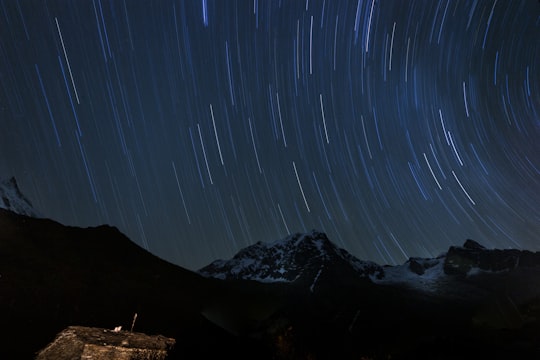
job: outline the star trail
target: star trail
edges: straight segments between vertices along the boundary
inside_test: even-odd
[[[331,240],[361,259],[391,264],[402,263],[410,256],[435,256],[470,237],[488,247],[540,250],[540,3],[534,0],[512,1],[417,1],[337,0],[163,1],[114,0],[50,1],[0,0],[0,176],[13,176],[41,214],[66,224],[80,226],[113,225],[151,253],[190,269],[197,269],[217,258],[228,258],[243,247],[259,241],[274,241],[292,233],[315,229],[326,232]]]

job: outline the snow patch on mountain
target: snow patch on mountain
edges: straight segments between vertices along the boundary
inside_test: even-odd
[[[403,264],[395,266],[388,266],[384,267],[384,272],[385,276],[381,278],[371,277],[372,282],[383,285],[401,285],[407,287],[429,292],[435,292],[447,277],[444,271],[445,256],[442,255],[436,258],[412,258]]]
[[[0,182],[0,208],[2,208],[19,214],[28,216],[33,217],[40,217],[39,213],[34,209],[30,201],[23,195],[18,186],[16,179],[12,176],[10,179],[4,180]]]
[[[314,292],[315,284],[316,286],[317,281],[319,278],[324,268],[324,266],[319,269],[319,270],[313,281],[313,282],[310,287],[310,291],[313,292]]]

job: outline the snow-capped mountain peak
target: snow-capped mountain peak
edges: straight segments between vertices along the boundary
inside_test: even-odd
[[[222,279],[231,279],[254,280],[264,282],[290,282],[305,278],[315,281],[320,277],[322,272],[334,266],[343,266],[352,270],[360,276],[381,276],[382,268],[376,263],[361,261],[335,245],[327,238],[326,234],[313,229],[310,233],[295,233],[283,239],[269,243],[258,242],[241,250],[231,260],[218,260],[199,270],[202,275]]]
[[[30,201],[23,195],[18,186],[16,179],[13,177],[9,178],[0,182],[0,208],[2,208],[19,214],[28,216],[33,217],[39,217],[38,213],[33,207]]]

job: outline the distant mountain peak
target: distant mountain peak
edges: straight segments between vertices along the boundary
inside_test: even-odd
[[[258,242],[241,250],[231,260],[217,260],[198,271],[204,276],[232,280],[252,280],[264,282],[292,282],[302,278],[308,281],[317,281],[323,271],[327,272],[337,267],[356,276],[366,277],[371,276],[380,276],[383,271],[379,265],[370,262],[360,261],[345,250],[338,247],[330,241],[325,233],[316,230],[306,233],[296,233],[280,240],[268,243]]]
[[[21,191],[14,176],[0,182],[0,208],[2,208],[19,214],[28,216],[33,217],[39,217],[38,213],[33,207],[31,203]]]

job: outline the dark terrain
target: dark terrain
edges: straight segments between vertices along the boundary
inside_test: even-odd
[[[112,329],[117,326],[130,329],[134,313],[138,314],[134,330],[151,334],[162,334],[176,338],[175,356],[182,359],[207,357],[216,354],[237,353],[242,356],[251,354],[252,341],[232,336],[204,318],[200,313],[216,301],[226,303],[229,289],[218,281],[204,278],[197,274],[159,259],[133,243],[116,229],[108,226],[84,229],[64,226],[51,220],[31,218],[0,209],[0,316],[3,336],[0,341],[0,359],[17,359],[32,358],[35,353],[52,341],[55,335],[69,325],[99,326]],[[258,302],[266,290],[253,283],[253,291],[245,292],[238,286],[239,306]]]
[[[115,228],[107,226],[88,228],[69,227],[47,219],[36,219],[0,209],[0,316],[3,334],[0,338],[0,359],[30,359],[51,341],[58,332],[71,325],[94,326],[112,329],[120,325],[129,331],[134,314],[138,314],[134,331],[176,338],[176,347],[170,358],[179,359],[227,358],[287,359],[540,359],[540,253],[512,250],[488,250],[469,240],[463,247],[452,247],[439,261],[444,261],[444,275],[436,291],[424,291],[404,283],[383,284],[373,280],[389,272],[389,267],[372,268],[361,274],[348,265],[351,256],[343,250],[336,251],[337,257],[303,254],[301,249],[310,249],[312,238],[306,236],[303,243],[297,242],[296,267],[304,269],[295,281],[266,283],[242,279],[219,280],[190,271],[161,260],[133,243]],[[420,275],[432,266],[434,260],[411,259],[403,269]],[[317,235],[330,253],[335,246],[321,235]]]

